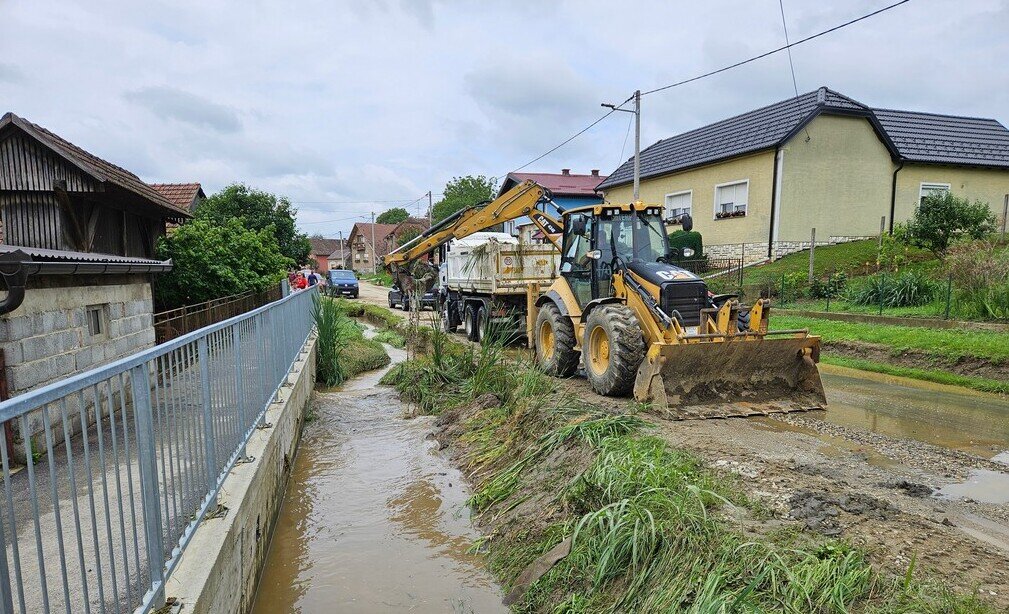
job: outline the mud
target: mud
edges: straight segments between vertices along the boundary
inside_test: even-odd
[[[470,551],[479,534],[472,526],[466,502],[469,494],[464,477],[436,450],[437,444],[426,437],[434,425],[430,418],[405,419],[406,409],[391,388],[375,387],[383,372],[372,372],[350,381],[342,390],[316,395],[313,420],[307,424],[260,584],[253,613],[298,612],[504,612],[501,590],[483,567],[483,557]],[[404,359],[403,352],[387,347],[395,362]]]

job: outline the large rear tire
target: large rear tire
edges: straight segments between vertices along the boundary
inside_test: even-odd
[[[536,353],[537,364],[549,375],[557,377],[569,377],[573,375],[578,365],[579,353],[574,350],[575,342],[575,335],[573,326],[569,318],[562,314],[555,304],[549,302],[539,310],[533,334]]]
[[[597,393],[607,396],[624,396],[632,390],[639,366],[645,355],[645,346],[641,330],[634,312],[625,305],[611,304],[598,307],[590,312],[585,327],[582,349],[586,375],[592,387]]]
[[[473,341],[478,341],[479,339],[476,318],[476,311],[472,304],[467,304],[464,309],[463,318],[464,329],[468,340]]]
[[[490,328],[490,316],[486,306],[480,306],[476,313],[476,337],[475,341],[482,341],[489,338]]]
[[[445,299],[442,303],[441,315],[443,331],[447,333],[454,333],[458,326],[453,322],[452,315],[452,304],[449,299]]]

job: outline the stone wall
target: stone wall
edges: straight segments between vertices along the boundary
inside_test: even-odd
[[[725,258],[738,259],[742,256],[745,265],[763,261],[768,259],[768,242],[755,243],[714,245],[704,245],[704,252],[710,258]],[[772,259],[775,260],[787,255],[809,249],[811,241],[778,241],[773,244]],[[827,241],[817,241],[815,245],[820,246],[831,245],[853,241],[879,238],[874,236],[830,236]]]
[[[153,303],[150,279],[144,275],[61,275],[29,277],[24,301],[17,309],[0,317],[0,344],[5,356],[7,368],[6,374],[10,395],[15,396],[154,346],[155,338],[152,320]],[[41,413],[37,411],[28,416],[29,433],[34,438],[42,435]],[[100,332],[94,334],[88,322],[89,309],[97,310]],[[62,429],[56,427],[53,434],[62,441]],[[76,416],[80,408],[70,407],[70,415]],[[79,432],[79,420],[74,422],[73,432]],[[22,438],[14,421],[16,439]],[[21,446],[15,446],[15,454],[20,455]]]

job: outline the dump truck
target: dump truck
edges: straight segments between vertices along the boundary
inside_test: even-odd
[[[532,284],[537,295],[545,290],[557,279],[559,264],[559,251],[551,244],[524,244],[508,233],[496,232],[478,232],[466,237],[452,240],[441,247],[441,264],[439,268],[439,292],[442,313],[441,324],[448,333],[462,327],[468,339],[479,342],[491,330],[505,338],[525,336],[528,304],[527,295]]]
[[[560,253],[559,274],[545,290],[537,283],[526,284],[526,336],[535,353],[537,365],[553,377],[572,377],[581,365],[592,389],[610,397],[630,394],[675,418],[703,418],[754,415],[825,408],[826,401],[817,366],[821,340],[804,329],[776,330],[769,329],[770,301],[764,298],[744,307],[735,295],[711,295],[703,279],[670,263],[693,254],[669,246],[662,219],[662,206],[643,203],[601,203],[565,210],[558,221],[545,211],[551,201],[548,191],[528,180],[485,205],[465,209],[443,220],[384,258],[386,265],[396,271],[451,241],[527,215]],[[683,216],[684,230],[693,227],[689,216]]]

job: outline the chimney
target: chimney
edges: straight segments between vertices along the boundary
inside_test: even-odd
[[[564,176],[569,176],[570,174],[570,169],[566,168],[561,170],[561,174]]]
[[[591,171],[591,175],[594,177],[598,177],[600,172],[599,169],[592,169]]]

